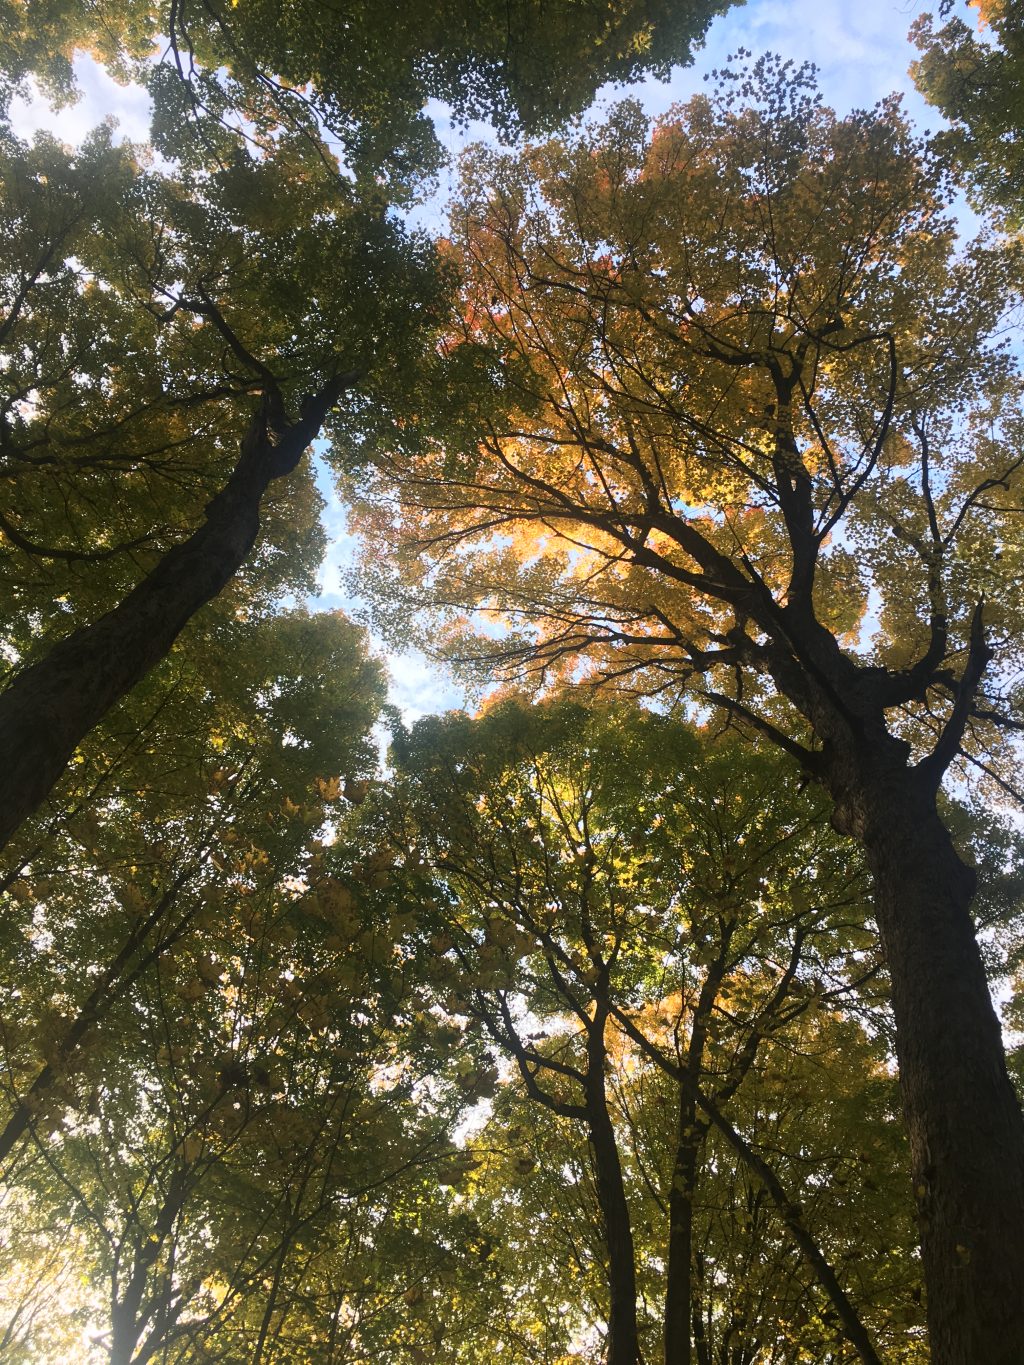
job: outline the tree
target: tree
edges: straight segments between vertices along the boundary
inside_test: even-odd
[[[5,539],[36,574],[119,556],[120,577],[142,545],[150,552],[104,612],[78,612],[74,593],[57,637],[13,659],[17,672],[0,699],[5,766],[0,844],[45,797],[86,732],[163,657],[186,622],[236,574],[256,544],[263,504],[271,485],[294,474],[310,442],[330,429],[337,404],[370,372],[387,388],[432,345],[439,281],[428,246],[406,235],[389,212],[437,162],[438,149],[421,109],[428,96],[450,97],[461,112],[492,112],[504,127],[541,126],[582,107],[603,77],[630,78],[688,54],[719,5],[597,6],[570,2],[542,16],[530,5],[458,14],[399,4],[385,29],[378,12],[326,17],[319,5],[243,3],[221,12],[205,5],[49,6],[39,20],[14,0],[5,4],[8,85],[34,66],[66,87],[74,47],[90,46],[120,74],[146,80],[154,99],[154,148],[171,163],[168,171],[145,170],[130,152],[87,147],[80,162],[44,140],[33,153],[6,136],[8,216],[13,238],[2,295],[3,447],[12,476],[29,476],[29,497],[1,525]],[[117,533],[121,482],[146,495],[161,478],[177,479],[182,456],[189,476],[171,504],[126,509],[137,526],[126,540]],[[50,520],[68,481],[76,495],[57,526]],[[39,34],[62,34],[60,51],[46,51]],[[44,508],[49,519],[37,530],[25,524]],[[537,62],[553,66],[537,81]]]
[[[731,1105],[733,1121],[800,1207],[800,1218],[835,1269],[886,1361],[924,1362],[927,1358],[909,1200],[902,1168],[902,1135],[893,1112],[895,1085],[875,1071],[878,1052],[853,1022],[826,1013],[804,1016]],[[597,1356],[596,1327],[604,1321],[603,1240],[590,1159],[579,1125],[539,1107],[515,1080],[499,1089],[492,1116],[468,1148],[475,1163],[467,1200],[493,1250],[494,1268],[511,1308],[511,1358],[550,1361]],[[839,1324],[835,1310],[802,1256],[795,1254],[793,1236],[764,1182],[713,1127],[704,1140],[700,1174],[693,1193],[692,1360],[698,1365],[724,1360],[791,1365],[860,1359]],[[613,1109],[633,1218],[644,1360],[663,1359],[659,1313],[664,1299],[667,1204],[674,1164],[672,1125],[666,1121],[675,1097],[656,1069],[629,1051],[615,1054],[612,1069]],[[519,1345],[523,1338],[537,1343],[536,1354]]]
[[[76,766],[70,811],[26,830],[27,842],[5,875],[3,982],[17,991],[3,1023],[4,1089],[10,1105],[0,1119],[0,1171],[4,1170],[38,1113],[49,1109],[114,1009],[124,1009],[146,974],[177,950],[209,936],[229,858],[279,878],[303,873],[310,839],[333,813],[325,774],[366,771],[374,757],[366,736],[381,703],[381,672],[364,654],[361,633],[342,617],[293,613],[250,625],[207,622],[208,630],[163,666],[121,719],[134,743],[99,728]]]
[[[491,629],[474,643],[455,636],[450,653],[514,671],[603,682],[671,699],[684,696],[783,748],[831,795],[835,827],[862,843],[875,884],[875,916],[889,969],[901,1082],[919,1213],[933,1357],[941,1365],[1024,1357],[1024,1318],[1014,1286],[1024,1277],[1024,1130],[970,917],[977,875],[956,850],[939,809],[941,782],[952,764],[981,773],[1002,792],[1011,792],[1021,638],[1014,517],[1020,508],[1019,377],[999,334],[1016,267],[1000,243],[984,237],[960,251],[944,206],[952,189],[930,151],[912,138],[893,103],[841,119],[822,108],[802,75],[762,62],[715,99],[697,98],[650,130],[636,106],[622,105],[605,126],[511,156],[481,149],[470,157],[450,250],[464,272],[462,305],[432,384],[441,393],[446,372],[476,371],[500,396],[460,422],[443,410],[412,433],[395,423],[376,432],[362,463],[366,526],[401,503],[405,555],[379,578],[379,593],[484,613]],[[417,591],[395,585],[398,571],[421,584]]]
[[[389,959],[365,954],[357,939],[328,948],[332,927],[256,868],[220,892],[216,921],[171,945],[138,979],[130,1002],[122,994],[91,1047],[88,1068],[65,1089],[65,1111],[34,1110],[30,1144],[16,1172],[25,1229],[67,1222],[79,1236],[77,1273],[88,1277],[110,1365],[159,1359],[192,1360],[227,1350],[254,1363],[282,1359],[353,1359],[361,1332],[356,1316],[346,1322],[348,1345],[322,1352],[342,1303],[363,1289],[376,1256],[396,1253],[392,1238],[374,1238],[374,1226],[388,1206],[402,1203],[401,1185],[447,1153],[448,1112],[417,1103],[415,1067],[396,1067],[395,998],[389,984]],[[396,1298],[401,1261],[375,1282],[370,1298]],[[296,1358],[292,1339],[310,1351]]]
[[[302,162],[279,143],[259,176],[240,165],[221,176],[173,179],[141,170],[128,152],[101,138],[78,158],[44,141],[33,150],[13,144],[11,306],[4,323],[11,359],[5,371],[4,448],[12,490],[3,521],[13,601],[8,640],[13,675],[0,703],[10,737],[4,839],[47,793],[87,730],[164,655],[188,620],[233,577],[254,544],[269,485],[293,470],[335,401],[353,381],[351,367],[379,349],[371,334],[387,333],[392,364],[430,306],[429,248],[404,241],[402,231],[366,214],[321,176],[318,195],[312,183],[286,225],[263,221],[263,255],[246,193],[273,195]],[[316,546],[316,496],[308,472],[279,503],[278,516],[295,515],[278,544],[261,551],[264,590],[302,589],[309,576],[300,554],[289,564],[287,550]],[[340,356],[337,335],[320,335],[311,346],[287,338],[309,337],[320,309],[329,310],[353,349]],[[292,391],[248,350],[286,347]],[[208,291],[225,287],[231,277],[231,321]],[[251,417],[252,390],[263,388],[260,411]],[[247,278],[249,287],[250,327],[243,323]],[[183,295],[171,281],[190,280]],[[265,276],[277,258],[272,288]],[[303,415],[288,419],[292,401]]]
[[[953,125],[937,134],[936,145],[954,156],[967,173],[969,185],[979,204],[1005,215],[1012,229],[1024,225],[1024,202],[1020,189],[1024,175],[1024,82],[1022,78],[1024,51],[1024,25],[1018,8],[1004,0],[974,0],[978,27],[987,31],[982,39],[956,16],[936,30],[929,15],[919,17],[911,33],[923,55],[911,70],[920,91]],[[943,17],[952,11],[952,0],[939,5]]]
[[[66,97],[74,82],[71,60],[76,49],[89,51],[118,73],[160,85],[166,74],[150,69],[154,54],[191,84],[178,98],[221,115],[242,97],[272,118],[304,124],[310,108],[351,156],[400,158],[414,143],[434,140],[423,106],[430,97],[450,103],[460,117],[491,118],[504,134],[550,128],[585,110],[603,81],[630,82],[690,60],[711,21],[737,0],[701,0],[683,5],[623,3],[610,7],[583,0],[558,0],[541,12],[522,0],[500,8],[460,4],[438,7],[415,0],[395,0],[386,11],[354,1],[327,14],[314,0],[241,0],[227,12],[191,2],[153,6],[136,0],[121,5],[102,0],[85,12],[67,0],[47,0],[30,14],[23,0],[3,0],[4,67],[13,80],[38,70],[48,86]],[[226,82],[212,79],[218,69],[228,74]]]
[[[661,1336],[666,1365],[692,1360],[692,1324],[703,1320],[694,1272],[695,1207],[699,1211],[709,1129],[718,1132],[756,1180],[860,1359],[878,1362],[871,1338],[795,1201],[759,1149],[765,1119],[755,1120],[753,1141],[743,1138],[728,1116],[749,1079],[796,1045],[804,1016],[836,1009],[875,976],[879,965],[865,958],[861,878],[824,822],[822,806],[794,792],[793,775],[773,755],[755,757],[705,735],[700,742],[674,721],[628,708],[597,712],[565,700],[548,705],[499,704],[475,722],[459,715],[421,722],[395,745],[397,801],[446,901],[433,947],[447,956],[434,969],[443,1007],[465,1017],[513,1063],[526,1098],[586,1135],[606,1266],[607,1361],[632,1365],[654,1348],[652,1324],[639,1316],[635,1214],[645,1179],[659,1185],[661,1242],[651,1241],[650,1297],[664,1302]],[[748,1326],[767,1341],[783,1326],[768,1316]],[[644,1176],[641,1149],[655,1143],[654,1176]],[[633,1102],[641,1106],[649,1136],[638,1140]]]
[[[463,1095],[449,1086],[444,1103],[423,1104],[424,1074],[440,1068],[434,1035],[415,1034],[407,1010],[411,986],[397,971],[388,899],[368,881],[364,846],[346,836],[359,795],[377,756],[367,736],[381,703],[381,669],[365,655],[362,634],[341,616],[295,612],[245,623],[208,612],[128,702],[119,722],[137,743],[115,763],[119,734],[111,722],[92,732],[75,767],[72,808],[27,829],[31,844],[6,879],[3,916],[0,1136],[4,1289],[6,1345],[27,1359],[192,1360],[225,1354],[250,1361],[382,1359],[380,1340],[395,1342],[412,1259],[407,1224],[438,1193],[432,1170],[447,1163]]]

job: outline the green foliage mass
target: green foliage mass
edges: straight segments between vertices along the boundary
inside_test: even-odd
[[[1006,0],[984,0],[972,7],[971,25],[958,16],[948,18],[952,3],[939,7],[948,22],[936,29],[930,15],[923,15],[912,31],[922,54],[912,71],[921,93],[950,121],[951,127],[938,133],[937,144],[955,157],[967,171],[978,205],[995,210],[1018,231],[1024,222],[1024,200],[1021,189],[1024,180],[1024,24],[1019,7]]]
[[[3,850],[0,886],[0,1357],[29,1365],[398,1365],[683,1360],[789,1365],[926,1361],[926,1287],[916,1243],[936,1204],[900,1120],[891,971],[865,856],[815,777],[847,732],[820,733],[822,676],[852,713],[875,685],[915,684],[860,727],[921,757],[960,724],[960,754],[1001,797],[1013,796],[1014,679],[972,680],[982,621],[1017,658],[1018,374],[997,333],[1016,258],[993,234],[956,256],[942,160],[912,137],[893,104],[842,120],[819,107],[805,74],[768,61],[650,129],[635,103],[541,146],[472,151],[450,242],[407,230],[399,211],[425,192],[442,156],[423,104],[435,98],[511,137],[548,131],[586,108],[599,83],[661,73],[690,55],[722,3],[348,3],[276,0],[165,4],[0,0],[0,651],[7,684],[134,594],[207,517],[259,435],[271,454],[298,428],[360,486],[385,610],[408,631],[407,595],[441,613],[474,604],[502,619],[483,646],[515,671],[540,659],[547,694],[493,693],[482,711],[398,722],[365,634],[342,615],[303,610],[324,550],[321,501],[308,460],[266,483],[256,544],[153,665],[80,739],[64,774]],[[996,43],[922,27],[921,81],[957,124],[941,146],[965,159],[981,199],[1016,215],[1019,36],[1010,6],[986,6]],[[964,789],[941,798],[941,818],[979,883],[972,910],[1012,1025],[1022,1016],[1021,845],[1015,825]],[[104,126],[76,147],[15,137],[5,113],[30,76],[55,99],[73,99],[77,50],[152,94],[152,143],[123,144]],[[302,425],[325,391],[339,399],[313,430]],[[886,589],[871,640],[862,629],[877,585]]]

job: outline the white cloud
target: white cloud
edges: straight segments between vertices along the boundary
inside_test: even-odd
[[[148,139],[152,104],[146,91],[137,85],[119,85],[90,57],[80,54],[75,59],[74,68],[80,94],[76,102],[55,110],[34,86],[30,86],[26,94],[14,97],[11,104],[11,125],[17,135],[26,139],[39,130],[49,131],[65,143],[78,146],[88,133],[106,118],[112,117],[117,121],[120,138],[141,142]]]
[[[399,653],[387,653],[385,657],[390,679],[390,697],[408,725],[425,716],[465,705],[465,695],[442,667],[416,649]]]

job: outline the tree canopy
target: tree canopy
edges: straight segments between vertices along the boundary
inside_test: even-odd
[[[1017,1310],[981,1309],[970,1278],[1003,1275],[1024,1204],[1024,1136],[969,914],[976,877],[955,851],[936,804],[944,773],[961,762],[1012,792],[1020,632],[1015,620],[1020,378],[1003,329],[1018,277],[1015,251],[988,233],[961,248],[947,206],[952,189],[943,161],[907,128],[894,102],[840,119],[819,103],[807,74],[764,59],[650,127],[635,104],[623,103],[605,124],[511,154],[484,148],[470,154],[450,251],[464,266],[461,307],[437,360],[439,374],[477,375],[483,397],[472,438],[459,411],[416,426],[382,421],[363,462],[367,527],[400,519],[402,548],[392,570],[377,571],[378,594],[473,612],[510,626],[452,643],[457,654],[576,683],[582,678],[709,707],[749,733],[772,739],[831,793],[835,825],[863,843],[876,884],[876,912],[889,966],[931,1297],[933,1343],[940,1352],[973,1334],[972,1353],[1010,1360],[1024,1345],[1005,1338]],[[992,1150],[997,1128],[1004,1157],[960,1187],[969,1151]],[[990,1117],[974,1138],[962,1120],[967,1110]],[[957,1247],[971,1247],[970,1269],[959,1273]],[[937,1129],[954,1140],[941,1156]]]
[[[68,478],[90,483],[90,517],[41,534],[28,507],[7,519],[4,537],[34,564],[95,563],[149,549],[112,598],[69,608],[78,628],[21,673],[0,702],[0,727],[9,756],[0,841],[47,795],[85,733],[167,652],[183,625],[234,577],[253,549],[270,485],[295,473],[311,440],[330,431],[339,404],[362,407],[353,390],[370,376],[396,399],[434,340],[446,275],[427,240],[404,231],[395,210],[437,165],[440,149],[421,108],[428,95],[448,97],[464,115],[490,113],[501,127],[538,126],[580,108],[606,74],[632,78],[688,56],[716,8],[566,5],[565,12],[471,8],[461,28],[450,11],[397,6],[393,13],[334,15],[308,4],[168,5],[56,6],[38,22],[22,4],[8,4],[8,89],[31,71],[67,93],[74,50],[88,47],[119,75],[144,81],[153,99],[152,148],[101,150],[109,131],[73,155],[42,138],[32,150],[6,135],[11,255],[5,290],[4,345],[12,373],[2,423],[4,453],[15,474],[45,478],[27,493],[37,507],[60,507]],[[172,507],[147,506],[144,527],[122,535],[120,496],[109,487],[114,472],[149,490],[173,489]],[[113,362],[103,337],[130,337],[128,354]],[[541,88],[532,77],[538,59],[558,74]],[[82,560],[85,533],[98,545]],[[196,482],[176,472],[182,458]]]
[[[949,17],[952,4],[939,6],[946,23],[936,30],[930,16],[922,16],[912,31],[923,54],[913,71],[921,92],[944,113],[951,126],[940,133],[936,142],[966,168],[972,190],[980,204],[1006,215],[1011,226],[1019,230],[1024,214],[1021,196],[1024,117],[1024,29],[1018,8],[1004,0],[975,0],[973,17],[980,32],[974,32],[959,16]]]
[[[919,81],[954,121],[935,138],[914,132],[895,99],[843,116],[825,106],[808,68],[740,55],[707,92],[652,122],[635,100],[587,114],[595,90],[687,62],[724,2],[317,5],[301,0],[71,5],[0,0],[0,655],[0,1357],[21,1362],[416,1365],[493,1359],[519,1365],[1019,1364],[1024,1355],[1024,1130],[1018,1092],[1023,1051],[1002,1041],[1022,1011],[1019,811],[1021,412],[1015,11],[987,4],[992,42],[921,21]],[[475,680],[480,708],[406,723],[386,701],[385,670],[362,627],[309,605],[325,546],[322,491],[333,476],[367,548],[354,574],[378,630],[428,645]],[[81,52],[149,92],[153,136],[135,145],[104,124],[76,145],[13,133],[10,101],[29,84],[69,101]],[[496,131],[468,152],[444,237],[408,225],[443,160],[427,101]],[[951,207],[964,186],[990,218],[966,241]]]

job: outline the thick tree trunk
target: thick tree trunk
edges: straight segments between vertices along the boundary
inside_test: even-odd
[[[118,1304],[112,1312],[112,1328],[109,1352],[109,1365],[130,1365],[138,1340],[138,1334],[134,1318]]]
[[[924,700],[929,678],[947,651],[945,618],[932,617],[932,646],[909,671],[899,674],[853,664],[814,617],[809,598],[786,607],[772,657],[773,680],[809,720],[822,747],[814,753],[790,749],[833,795],[835,828],[861,842],[874,878],[876,917],[889,968],[901,1091],[910,1144],[913,1186],[918,1207],[931,1356],[934,1365],[1011,1365],[1024,1363],[1024,1119],[1006,1068],[1000,1024],[993,1008],[970,911],[977,878],[957,854],[935,803],[942,777],[960,747],[986,666],[992,656],[984,634],[983,602],[973,612],[967,652],[949,713],[931,751],[912,765],[910,744],[889,732],[886,711],[908,699]],[[773,731],[783,748],[791,742]]]
[[[120,604],[94,623],[77,630],[53,647],[43,659],[22,671],[0,697],[0,849],[5,845],[22,822],[40,805],[64,771],[76,747],[95,724],[165,656],[190,618],[221,591],[245,561],[258,534],[261,499],[272,481],[293,470],[351,376],[333,381],[304,405],[303,419],[272,434],[262,413],[253,422],[241,448],[240,457],[224,489],[208,504],[204,523],[189,538],[166,553],[144,579]]]
[[[840,824],[852,823],[863,840],[876,885],[876,912],[891,977],[901,1088],[911,1147],[913,1178],[919,1211],[932,1358],[936,1365],[1018,1365],[1024,1361],[1024,1121],[1006,1069],[1000,1026],[992,1006],[969,910],[976,878],[958,856],[935,807],[934,782],[901,766],[863,775],[856,795],[847,781],[839,807]]]

